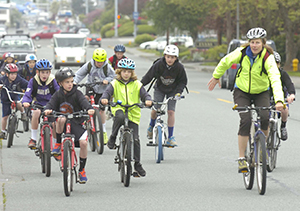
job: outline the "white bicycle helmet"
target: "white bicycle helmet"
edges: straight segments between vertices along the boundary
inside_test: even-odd
[[[264,38],[267,36],[267,33],[265,29],[257,27],[258,28],[253,28],[248,31],[246,37],[247,35],[247,38],[251,40],[251,39]]]
[[[174,56],[179,57],[179,50],[177,46],[175,45],[170,44],[172,45],[167,45],[164,50],[163,54],[171,55]]]
[[[275,60],[277,63],[281,63],[281,57],[279,53],[275,51],[273,52],[275,59]]]
[[[36,55],[32,54],[27,54],[25,59],[25,63],[27,63],[27,62],[32,60],[37,61],[37,59]]]

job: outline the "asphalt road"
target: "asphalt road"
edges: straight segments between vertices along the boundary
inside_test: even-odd
[[[154,148],[146,146],[146,130],[148,126],[150,113],[149,109],[143,109],[140,128],[142,163],[148,174],[143,178],[132,178],[129,188],[124,187],[120,181],[120,176],[114,163],[114,157],[117,151],[105,149],[103,156],[89,151],[86,169],[89,182],[85,185],[76,184],[70,197],[65,197],[63,190],[63,181],[58,162],[52,159],[52,174],[48,179],[41,173],[40,160],[26,147],[31,133],[20,134],[20,138],[15,138],[14,146],[10,149],[6,148],[6,140],[2,141],[0,152],[0,208],[6,211],[33,210],[99,210],[162,210],[167,211],[180,210],[235,210],[248,209],[296,210],[299,206],[300,186],[298,180],[300,176],[300,168],[296,161],[299,160],[299,125],[300,115],[298,101],[294,102],[291,106],[291,114],[288,124],[289,139],[282,144],[278,152],[278,162],[277,167],[272,173],[268,173],[266,194],[262,196],[258,195],[256,183],[251,191],[245,189],[243,184],[242,175],[237,173],[237,163],[238,151],[237,144],[238,114],[231,109],[233,105],[231,91],[217,88],[213,91],[209,92],[206,85],[211,76],[211,72],[201,71],[203,67],[198,64],[185,64],[189,81],[188,86],[190,92],[184,100],[178,102],[176,109],[176,124],[174,133],[179,146],[173,149],[165,149],[165,160],[160,164],[156,164],[154,158]],[[136,73],[140,79],[152,63],[154,56],[145,54],[128,47],[127,56],[135,60],[137,65]],[[38,58],[53,58],[52,51],[49,41],[42,40],[38,43],[43,46],[38,52]],[[116,43],[127,43],[128,39],[103,39],[103,46],[107,51],[109,56],[114,52],[112,48]],[[110,134],[112,119],[106,123],[108,134]],[[89,59],[92,54],[92,46],[87,54]]]

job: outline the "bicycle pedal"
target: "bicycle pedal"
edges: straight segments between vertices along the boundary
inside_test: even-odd
[[[137,178],[141,176],[137,173],[139,172],[134,171],[132,174],[132,176]]]
[[[156,146],[158,145],[152,142],[150,142],[145,145],[150,146]]]
[[[37,150],[33,151],[35,152],[35,155],[39,157],[40,155],[39,151]]]
[[[238,173],[248,173],[248,169],[241,169],[243,170],[239,170]]]
[[[15,132],[20,133],[25,133],[22,131],[18,130]]]

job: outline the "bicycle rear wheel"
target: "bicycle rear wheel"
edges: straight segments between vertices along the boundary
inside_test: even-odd
[[[277,145],[276,147],[277,139],[277,132],[276,132],[273,127],[276,125],[271,125],[270,127],[271,129],[269,135],[268,142],[267,140],[267,145],[268,157],[269,161],[267,165],[267,170],[268,172],[272,172],[274,169],[276,165],[277,153]]]
[[[71,157],[72,149],[71,142],[67,140],[67,141],[64,142],[63,147],[63,175],[64,191],[66,196],[70,196],[70,194],[72,190],[72,184],[74,179],[73,176],[74,176],[73,174],[72,167],[73,169],[72,162],[72,155]]]
[[[130,182],[130,178],[132,173],[131,160],[131,134],[129,133],[125,133],[124,136],[124,155],[123,159],[124,171],[124,186],[127,187],[129,186]]]
[[[156,163],[160,163],[163,158],[161,157],[163,156],[162,153],[162,147],[163,149],[162,142],[162,129],[159,125],[155,133],[155,140],[156,144],[155,145],[155,153]]]
[[[26,117],[26,121],[23,121],[23,129],[25,132],[29,131],[29,117]]]
[[[249,137],[249,139],[245,153],[245,155],[247,162],[249,166],[249,172],[245,173],[243,173],[243,178],[245,187],[247,190],[251,190],[253,186],[254,180],[254,169],[252,156],[254,155],[250,152],[253,152],[253,147],[251,150],[251,140]]]
[[[266,151],[265,136],[261,133],[260,132],[257,136],[256,145],[256,151],[255,153],[257,157],[256,162],[256,167],[255,165],[256,171],[257,183],[258,191],[260,195],[264,195],[266,190],[266,176],[267,172],[266,168],[266,158],[267,160]]]
[[[94,119],[94,123],[96,132],[95,136],[94,141],[97,151],[98,154],[102,154],[104,149],[104,143],[103,130],[103,126],[101,116],[98,109],[95,109]]]
[[[43,154],[45,162],[45,169],[46,177],[49,177],[51,174],[51,155],[50,138],[50,129],[49,127],[45,127],[44,132],[44,150]]]
[[[13,144],[13,140],[15,132],[16,132],[17,118],[14,114],[13,116],[10,116],[8,122],[8,135],[7,148],[10,148]]]
[[[95,150],[94,137],[94,133],[93,135],[90,129],[86,130],[88,131],[88,140],[91,151],[94,152]]]

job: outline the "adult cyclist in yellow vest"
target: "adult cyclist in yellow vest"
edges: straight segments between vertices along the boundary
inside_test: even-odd
[[[239,63],[242,57],[241,66],[237,72],[233,95],[234,103],[243,106],[250,105],[252,100],[256,106],[270,106],[270,101],[269,88],[271,84],[276,105],[276,109],[280,111],[283,110],[284,94],[283,94],[279,71],[276,64],[272,48],[266,44],[266,40],[267,32],[262,28],[252,28],[247,33],[248,42],[224,57],[221,60],[213,72],[213,76],[208,83],[208,88],[211,92],[217,84],[221,85],[219,80],[226,70],[230,68],[233,63]],[[239,173],[248,169],[245,157],[245,152],[250,133],[251,119],[249,112],[244,113],[240,112],[239,114],[240,118],[240,122],[238,134],[239,155],[238,164],[238,171]],[[261,126],[262,130],[267,137],[268,133],[269,112],[266,110],[261,112]],[[264,57],[269,53],[270,54],[265,61],[264,69],[262,66]],[[243,49],[246,54],[242,59]]]
[[[116,78],[109,85],[103,94],[101,98],[101,103],[104,105],[108,104],[108,100],[112,97],[114,102],[121,100],[123,104],[127,104],[131,105],[137,103],[141,101],[145,102],[146,106],[152,106],[152,101],[151,97],[145,89],[142,83],[138,80],[136,75],[134,71],[135,67],[135,62],[128,58],[123,58],[118,62],[116,72]],[[141,109],[137,106],[131,108],[129,116],[129,127],[133,129],[134,151],[134,158],[135,162],[134,167],[140,176],[145,176],[146,172],[143,168],[140,162],[140,149],[139,130],[139,126],[141,114]],[[111,108],[114,118],[113,124],[112,133],[107,144],[109,149],[114,149],[116,139],[119,129],[124,123],[125,116],[123,107],[117,105],[117,106]]]

